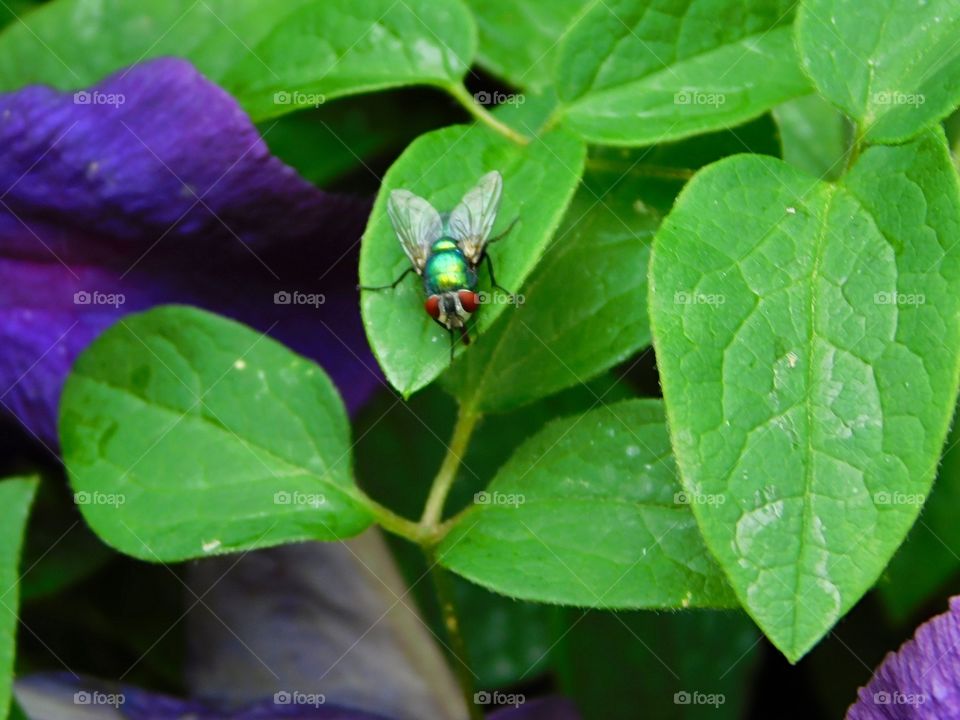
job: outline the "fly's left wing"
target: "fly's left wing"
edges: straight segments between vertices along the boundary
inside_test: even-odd
[[[395,232],[405,252],[418,274],[422,274],[424,267],[429,256],[432,244],[441,236],[443,228],[440,215],[428,201],[406,190],[399,189],[391,192],[387,204],[387,210]]]
[[[498,211],[502,188],[502,178],[499,172],[493,171],[483,176],[475,186],[465,194],[462,200],[451,213],[448,222],[449,232],[457,242],[468,261],[476,265],[481,259]]]

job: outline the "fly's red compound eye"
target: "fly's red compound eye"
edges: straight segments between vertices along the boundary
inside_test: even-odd
[[[436,294],[426,298],[425,305],[426,312],[434,319],[439,319],[440,311],[440,307],[439,302],[440,298]]]
[[[460,290],[458,294],[461,305],[466,312],[471,314],[475,312],[479,304],[479,299],[477,294],[471,291],[465,290]]]

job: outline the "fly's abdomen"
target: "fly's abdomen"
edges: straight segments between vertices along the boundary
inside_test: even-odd
[[[451,242],[452,247],[439,247],[443,242],[442,238],[434,244],[433,251],[426,263],[423,274],[425,289],[428,295],[436,294],[463,289],[474,289],[476,285],[476,275],[457,246]]]

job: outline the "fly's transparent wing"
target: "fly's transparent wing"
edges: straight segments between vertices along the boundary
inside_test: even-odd
[[[395,232],[405,252],[418,274],[421,274],[429,256],[431,245],[441,236],[443,227],[440,215],[426,200],[406,190],[399,189],[391,192],[387,204],[387,210]]]
[[[476,264],[480,261],[494,223],[500,202],[502,187],[502,178],[499,172],[493,171],[483,176],[475,186],[465,194],[462,200],[451,213],[448,221],[450,234],[458,243],[465,256],[471,263]]]

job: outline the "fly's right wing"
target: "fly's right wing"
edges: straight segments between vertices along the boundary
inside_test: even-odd
[[[430,252],[431,245],[442,235],[443,225],[439,213],[424,199],[406,190],[399,189],[391,191],[387,204],[387,210],[395,232],[405,252],[418,274],[422,273]]]

